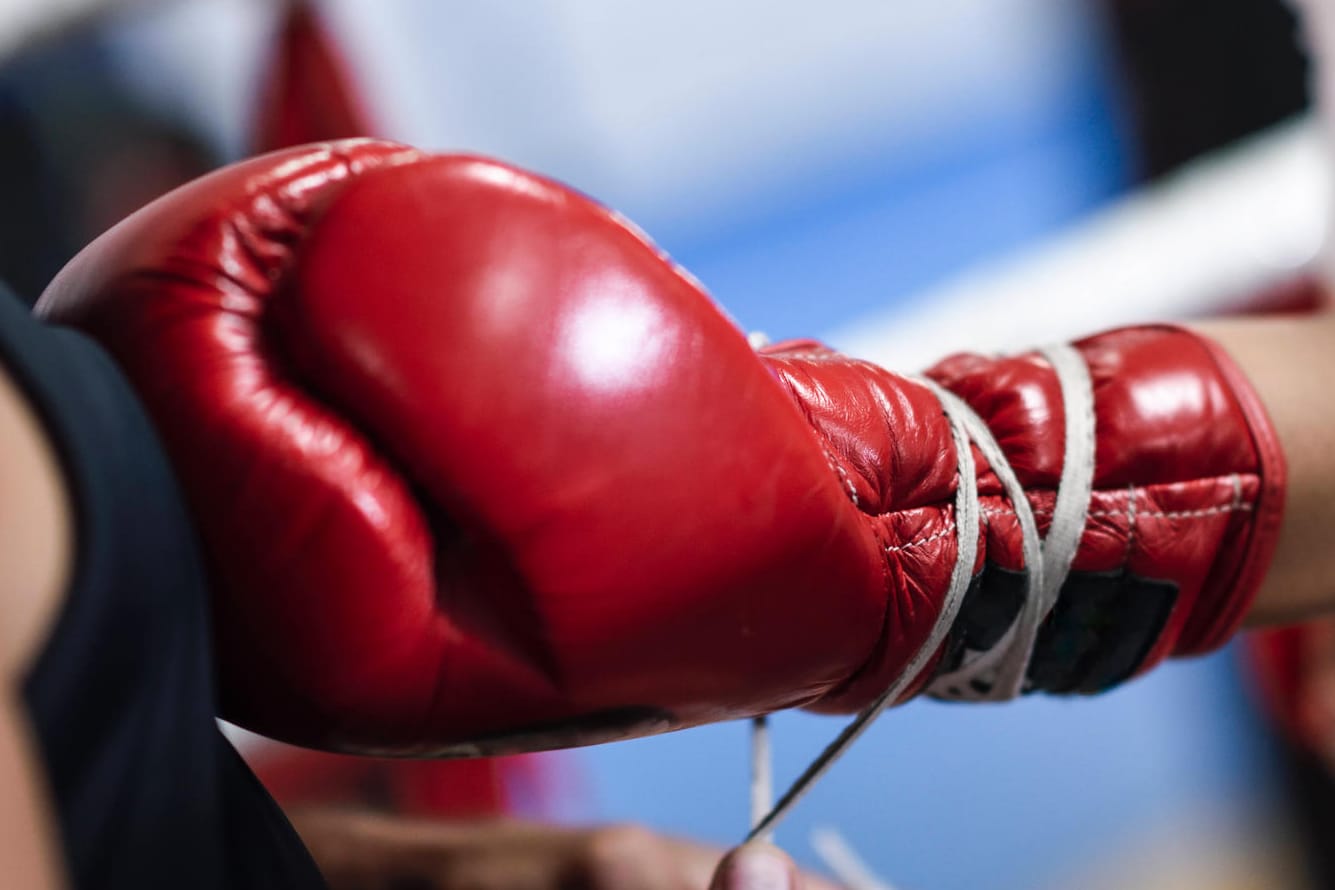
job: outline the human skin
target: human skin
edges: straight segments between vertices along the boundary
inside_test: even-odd
[[[57,863],[54,826],[33,737],[19,693],[23,675],[45,639],[62,597],[71,561],[70,511],[57,462],[28,406],[5,375],[0,372],[0,616],[0,773],[0,857],[12,886],[48,890],[63,886]]]
[[[443,822],[350,810],[313,809],[291,812],[292,820],[333,890],[394,890],[405,886],[420,890],[710,890],[836,890],[831,882],[798,872],[791,860],[772,846],[748,845],[725,856],[722,849],[659,834],[634,825],[573,828],[510,820]]]
[[[1335,611],[1335,311],[1320,314],[1211,320],[1192,326],[1224,347],[1254,386],[1275,427],[1288,464],[1288,482],[1284,518],[1273,561],[1245,621],[1248,627],[1295,623]]]

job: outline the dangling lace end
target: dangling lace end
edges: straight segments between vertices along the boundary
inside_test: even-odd
[[[753,833],[759,828],[773,807],[773,777],[771,747],[768,722],[768,718],[762,715],[751,719],[751,772],[750,795],[750,826]],[[758,839],[768,842],[772,841],[773,831],[766,831],[759,835]]]

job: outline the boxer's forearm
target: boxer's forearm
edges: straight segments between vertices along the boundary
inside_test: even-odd
[[[1196,328],[1222,345],[1250,379],[1264,403],[1278,433],[1288,463],[1288,485],[1284,521],[1273,562],[1246,621],[1252,626],[1300,621],[1322,613],[1335,612],[1335,312],[1315,316],[1231,319],[1200,323]]]

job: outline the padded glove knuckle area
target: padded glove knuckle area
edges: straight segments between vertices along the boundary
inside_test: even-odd
[[[273,321],[301,243],[326,202],[350,179],[382,164],[407,162],[417,154],[394,144],[364,142],[340,147],[296,150],[224,170],[149,206],[87,249],[50,287],[39,310],[50,318],[84,328],[111,350],[148,407],[192,504],[214,580],[218,650],[225,663],[224,708],[233,719],[306,741],[313,726],[338,734],[347,714],[368,711],[392,730],[414,696],[423,708],[431,691],[404,685],[401,700],[370,700],[365,677],[391,670],[384,657],[412,609],[388,612],[366,597],[338,595],[355,588],[391,587],[406,598],[428,591],[419,570],[431,541],[404,483],[367,440],[293,378],[291,364],[274,336]],[[328,623],[361,626],[366,632],[352,640],[311,632],[315,617]],[[302,715],[263,693],[276,685],[298,690],[309,713]],[[283,657],[299,637],[310,650],[304,659]],[[226,595],[234,591],[284,591],[283,601],[267,595]]]
[[[745,340],[684,273],[619,216],[554,183],[483,158],[431,157],[385,143],[347,143],[256,159],[169,195],[82,254],[47,294],[48,315],[86,328],[115,352],[156,419],[200,523],[215,583],[225,716],[288,741],[341,750],[446,753],[591,742],[790,706],[817,698],[847,675],[850,646],[870,647],[884,606],[873,540],[845,509],[848,492],[819,485],[830,468]],[[861,592],[837,610],[822,598],[830,590]]]
[[[875,638],[849,636],[849,653],[859,653],[845,679],[814,706],[816,710],[843,711],[859,708],[886,687],[887,679],[901,672],[937,619],[941,592],[947,584],[958,548],[954,527],[955,462],[949,424],[936,397],[922,385],[874,365],[843,355],[811,341],[775,344],[762,353],[802,416],[829,466],[827,477],[846,493],[864,533],[874,541],[874,558],[881,571],[880,584],[869,593],[881,602]]]

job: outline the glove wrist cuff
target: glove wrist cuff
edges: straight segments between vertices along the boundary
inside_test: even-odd
[[[1287,479],[1287,464],[1276,430],[1256,390],[1242,370],[1222,346],[1209,337],[1189,331],[1206,349],[1245,418],[1258,464],[1259,489],[1251,512],[1250,528],[1239,560],[1218,559],[1215,569],[1174,642],[1170,655],[1183,656],[1209,652],[1226,643],[1241,625],[1271,564],[1282,523]]]
[[[989,662],[1018,660],[1022,648],[1027,665],[1023,689],[1094,693],[1148,670],[1168,656],[1202,653],[1221,646],[1239,627],[1270,563],[1281,520],[1286,469],[1277,436],[1254,388],[1220,345],[1184,328],[1163,325],[1114,330],[1064,349],[1089,377],[1058,367],[1063,349],[997,360],[970,357],[948,360],[933,376],[966,401],[986,427],[984,438],[1007,443],[1004,454],[986,454],[979,491],[990,491],[980,573],[951,633],[951,647],[931,691],[948,698],[1007,698],[1021,690],[1016,676],[1001,684],[977,681],[978,670]],[[1073,466],[1083,464],[1095,482],[1072,495]],[[1033,522],[1023,522],[1032,509],[1040,518],[1041,555],[1032,552]],[[1016,627],[1032,628],[1035,591],[1039,591],[1039,633],[1015,634]],[[1073,552],[1053,545],[1074,529]],[[1072,446],[1084,434],[1096,439],[1085,452]],[[1065,429],[1066,447],[1042,453],[1047,443],[1060,442]],[[1003,483],[1013,471],[1022,485]],[[1097,468],[1083,463],[1097,454]],[[1000,640],[994,631],[1011,624]]]

